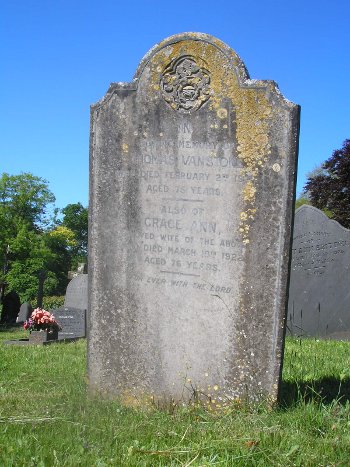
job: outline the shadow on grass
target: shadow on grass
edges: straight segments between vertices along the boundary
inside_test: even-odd
[[[0,332],[8,332],[17,331],[23,329],[23,326],[19,324],[9,324],[1,323],[0,326]]]
[[[336,400],[341,404],[344,404],[348,401],[350,401],[350,378],[341,380],[337,378],[328,377],[313,381],[302,381],[290,382],[282,381],[280,401],[282,407],[288,407],[293,405],[300,400],[307,402],[313,401],[319,403],[330,404]]]

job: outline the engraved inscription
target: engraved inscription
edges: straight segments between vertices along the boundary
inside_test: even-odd
[[[292,264],[292,269],[295,271],[304,271],[308,275],[320,276],[326,272],[328,264],[329,264],[335,261],[338,255],[344,255],[345,251],[350,247],[349,241],[340,239],[337,241],[329,240],[330,233],[326,232],[308,232],[295,238],[294,242],[298,241],[298,245],[293,247]]]
[[[139,212],[140,230],[133,246],[138,250],[139,272],[134,278],[146,289],[151,285],[161,289],[175,288],[179,290],[186,288],[201,296],[225,294],[227,298],[236,292],[237,286],[232,284],[242,267],[246,250],[238,230],[240,210],[236,209],[236,218],[230,214],[230,200],[240,200],[238,195],[251,176],[242,171],[242,163],[237,156],[237,144],[235,140],[220,138],[214,133],[203,141],[199,137],[190,116],[177,115],[175,126],[177,132],[170,133],[162,128],[144,129],[139,151],[131,156],[135,166],[127,171],[122,169],[118,175],[123,179],[125,174],[139,179],[141,198],[144,202]]]
[[[164,71],[160,81],[160,88],[164,99],[173,109],[181,112],[188,113],[198,110],[210,97],[210,73],[205,69],[198,66],[194,57],[190,56],[182,56],[170,63]]]
[[[178,139],[169,139],[167,132],[162,132],[162,140],[149,133],[143,141],[141,152],[137,155],[138,169],[135,173],[141,180],[140,188],[147,203],[142,210],[141,222],[142,232],[138,239],[139,255],[145,274],[136,279],[146,287],[151,284],[161,288],[193,289],[197,293],[207,295],[223,294],[230,295],[234,292],[232,285],[232,264],[235,263],[235,273],[241,266],[245,250],[238,233],[238,219],[224,216],[214,206],[218,201],[220,206],[225,206],[226,198],[232,199],[250,177],[241,171],[241,161],[236,157],[236,142],[220,141],[209,139],[203,144],[196,144],[192,141],[185,145],[175,144],[181,140],[184,133],[192,134],[193,128],[190,122],[184,120],[178,123]],[[213,148],[220,153],[220,157],[212,157]],[[229,218],[233,225],[228,227]],[[187,146],[193,150],[187,153]],[[176,149],[173,154],[169,149]]]

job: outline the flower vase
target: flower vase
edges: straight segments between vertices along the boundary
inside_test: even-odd
[[[43,344],[43,343],[48,341],[57,340],[58,338],[58,331],[54,330],[50,332],[46,330],[42,330],[38,331],[30,331],[29,338],[29,343],[38,344]]]

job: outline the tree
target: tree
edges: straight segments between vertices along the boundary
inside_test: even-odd
[[[10,290],[14,290],[19,294],[22,301],[30,301],[35,300],[38,290],[39,276],[43,271],[46,276],[44,284],[44,292],[46,296],[64,294],[67,285],[68,271],[71,265],[72,255],[72,248],[76,247],[75,235],[68,227],[58,226],[44,232],[28,231],[23,224],[16,237],[10,241],[10,268],[6,275],[6,281]]]
[[[2,297],[6,286],[7,290],[16,290],[22,300],[32,300],[37,296],[39,276],[44,272],[46,273],[45,292],[49,294],[63,292],[67,283],[67,272],[70,265],[71,257],[70,249],[71,245],[70,241],[74,234],[66,229],[62,232],[57,232],[50,214],[50,206],[56,200],[46,181],[29,173],[17,175],[9,175],[5,173],[0,177],[0,267],[0,278]]]
[[[56,226],[55,228],[47,232],[45,236],[45,242],[51,253],[46,266],[47,270],[51,272],[54,276],[56,282],[50,289],[48,281],[49,276],[45,283],[45,287],[44,290],[46,295],[60,295],[65,293],[68,280],[68,272],[71,266],[74,253],[77,243],[74,232],[67,227],[63,226]]]
[[[88,209],[84,207],[81,203],[76,203],[74,204],[69,204],[64,208],[62,210],[63,215],[62,226],[66,227],[74,233],[75,237],[76,245],[72,247],[72,251],[73,257],[72,256],[73,266],[76,266],[78,262],[85,262],[87,257],[88,235]]]
[[[332,156],[323,163],[320,171],[311,177],[309,176],[304,188],[304,192],[308,194],[311,204],[320,209],[328,211],[329,215],[345,227],[350,228],[350,139],[346,139],[343,144],[342,148],[333,152]]]
[[[48,187],[46,180],[28,173],[17,175],[9,175],[4,172],[0,178],[0,261],[1,271],[0,275],[1,293],[3,295],[6,283],[8,290],[16,290],[23,300],[36,295],[39,270],[43,269],[52,253],[45,243],[44,232],[50,221],[47,207],[55,201],[55,197]]]
[[[47,206],[55,201],[55,197],[48,187],[47,181],[41,178],[28,173],[23,173],[19,175],[9,175],[4,172],[0,180],[0,206],[1,220],[4,220],[6,225],[14,226],[18,220],[27,223],[30,228],[37,229],[47,224],[49,220],[47,216]]]
[[[42,271],[46,271],[48,265],[53,259],[53,255],[46,243],[44,234],[27,228],[27,226],[24,222],[20,227],[17,236],[9,240],[9,269],[5,277],[8,289],[17,291],[22,301],[31,301],[36,298],[38,290],[39,276]],[[57,279],[50,274],[50,285],[54,288],[57,284]]]
[[[17,175],[9,175],[5,173],[0,177],[0,276],[1,298],[4,294],[5,283],[7,291],[15,290],[19,295],[22,302],[35,300],[38,292],[39,278],[46,277],[44,284],[44,295],[59,295],[64,293],[68,282],[68,270],[81,261],[86,261],[87,249],[87,233],[88,211],[81,203],[69,204],[62,210],[63,216],[62,221],[57,221],[56,216],[58,210],[53,208],[54,196],[45,180],[28,173]]]
[[[41,178],[28,173],[12,176],[5,173],[0,178],[0,275],[1,292],[3,296],[5,283],[8,291],[14,290],[20,295],[21,301],[32,301],[37,297],[39,278],[45,272],[44,295],[58,295],[64,293],[68,282],[68,270],[79,261],[85,260],[87,251],[87,210],[80,203],[67,205],[62,211],[64,216],[62,221],[58,222],[55,217],[58,210],[51,210],[50,205],[56,200],[53,194],[49,189],[47,182]]]

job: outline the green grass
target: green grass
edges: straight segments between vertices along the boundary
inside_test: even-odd
[[[288,339],[286,345],[281,407],[271,410],[263,405],[252,407],[233,406],[224,414],[212,414],[197,408],[182,408],[171,414],[155,410],[142,411],[123,407],[116,402],[89,397],[86,390],[85,341],[40,347],[36,346],[20,347],[0,345],[0,466],[150,466],[276,466],[350,466],[350,343],[308,340],[301,341]],[[1,331],[0,340],[22,337],[22,331],[6,332]]]

